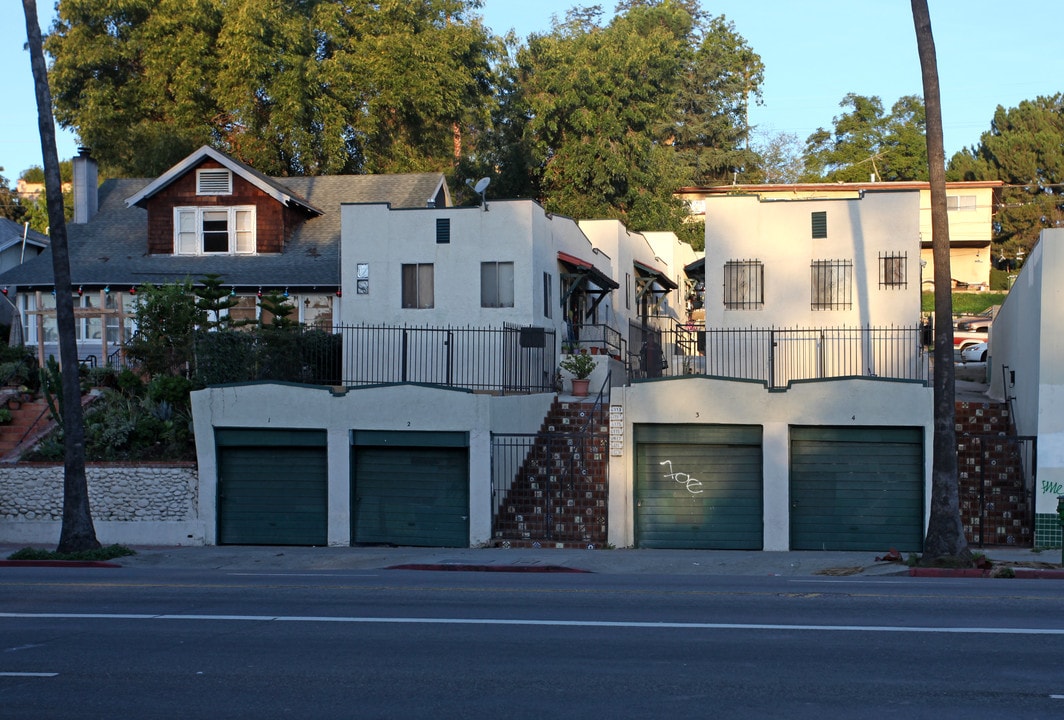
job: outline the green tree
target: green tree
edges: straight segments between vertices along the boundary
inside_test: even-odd
[[[200,145],[209,144],[273,175],[447,169],[454,165],[463,133],[487,125],[492,98],[491,59],[499,46],[472,13],[480,0],[410,0],[406,2],[360,3],[335,0],[59,0],[57,20],[46,46],[52,55],[57,119],[92,147],[106,173],[155,176]]]
[[[840,107],[851,109],[834,118],[834,132],[820,128],[806,139],[804,180],[814,182],[866,182],[873,176],[879,181],[927,180],[927,160],[925,142],[925,114],[922,100],[915,96],[906,96],[898,100],[886,115],[880,97],[849,93],[840,101]]]
[[[1002,209],[995,216],[997,239],[1006,255],[1013,257],[1021,250],[1027,254],[1036,242],[1042,229],[1064,225],[1064,203],[1061,198],[1064,191],[1064,93],[1022,102],[1015,108],[1006,109],[1000,106],[996,109],[990,129],[982,134],[978,145],[956,153],[950,161],[949,173],[952,180],[1002,180],[1005,184]]]
[[[29,222],[32,229],[45,234],[49,234],[50,224],[46,195],[42,194],[35,201],[24,207],[23,221]],[[73,218],[73,192],[63,192],[62,197],[64,219],[68,222]]]
[[[204,319],[203,328],[211,330],[227,330],[230,324],[227,310],[237,305],[239,301],[232,291],[225,288],[222,284],[222,278],[219,274],[210,273],[201,278],[198,285],[194,288],[196,309],[201,313]]]
[[[686,11],[670,6],[634,7],[604,27],[594,24],[591,15],[572,12],[547,35],[529,37],[528,45],[518,53],[519,79],[527,106],[523,140],[530,155],[534,182],[549,211],[577,217],[610,217],[620,219],[633,229],[674,228],[682,221],[683,207],[672,198],[672,191],[686,179],[675,160],[675,152],[666,144],[692,22]]]
[[[700,186],[722,184],[757,171],[758,157],[751,149],[748,109],[749,101],[760,102],[764,68],[760,58],[736,31],[733,23],[721,15],[696,26],[696,47],[685,68],[678,98],[680,114],[673,122],[675,146],[692,184]]]
[[[0,175],[0,217],[6,218],[17,222],[21,222],[26,212],[26,208],[22,204],[17,195],[10,187],[7,179],[2,175]],[[4,169],[0,167],[0,173]]]
[[[289,329],[298,326],[298,322],[290,316],[295,312],[295,308],[289,300],[287,292],[283,293],[276,290],[272,290],[259,298],[260,316],[260,327],[268,327],[276,329]]]
[[[30,183],[45,183],[45,176],[43,168],[37,165],[33,165],[21,172],[19,178]],[[59,166],[60,170],[60,178],[62,183],[67,183],[72,181],[72,160],[65,160],[60,162]]]
[[[198,307],[191,280],[157,286],[149,284],[140,286],[134,316],[138,331],[127,343],[126,349],[130,358],[140,362],[149,376],[165,375],[184,376],[189,375],[193,358],[195,330],[206,322],[206,313]]]

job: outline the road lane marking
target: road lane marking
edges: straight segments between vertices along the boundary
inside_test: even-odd
[[[0,613],[0,618],[100,620],[171,620],[204,621],[335,623],[366,624],[409,624],[566,627],[635,629],[736,630],[845,632],[1001,635],[1037,635],[1064,636],[1064,628],[928,627],[917,626],[851,625],[823,625],[751,623],[722,623],[623,621],[549,620],[476,618],[358,617],[328,616],[226,615],[207,615],[72,613]]]
[[[4,672],[0,671],[0,677],[58,677],[58,672]]]

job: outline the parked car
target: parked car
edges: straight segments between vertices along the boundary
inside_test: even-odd
[[[969,330],[962,330],[958,329],[954,331],[954,349],[963,353],[970,346],[982,343],[986,344],[989,335],[988,333],[989,329],[986,325]]]
[[[964,362],[986,362],[988,351],[988,345],[986,341],[969,345],[961,351],[961,357]]]
[[[980,313],[956,316],[953,319],[955,329],[961,329],[962,325],[968,326],[975,325],[987,325],[991,324],[1001,305],[994,305]],[[969,326],[962,329],[969,329]]]

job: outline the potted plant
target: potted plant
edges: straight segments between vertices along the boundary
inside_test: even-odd
[[[589,377],[596,367],[596,363],[592,356],[582,353],[569,355],[559,363],[560,367],[573,375],[572,383],[574,396],[588,396]]]

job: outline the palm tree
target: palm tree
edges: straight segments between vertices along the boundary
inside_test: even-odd
[[[912,10],[921,65],[926,115],[926,139],[930,186],[935,297],[934,360],[934,416],[931,506],[928,529],[925,537],[923,563],[931,563],[950,556],[971,563],[971,555],[964,534],[959,508],[957,449],[955,429],[955,376],[953,360],[953,342],[950,249],[945,187],[945,163],[939,83],[936,54],[927,0],[911,0]]]

